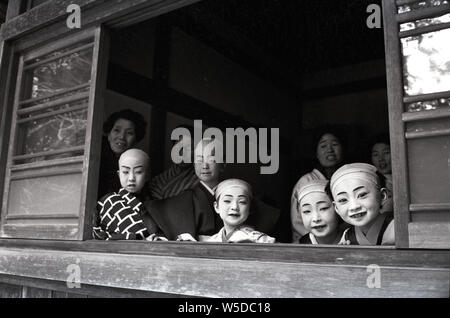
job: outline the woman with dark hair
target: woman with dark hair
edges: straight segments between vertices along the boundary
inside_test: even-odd
[[[329,180],[334,172],[342,165],[344,157],[344,147],[342,142],[346,139],[341,137],[339,132],[331,127],[327,127],[320,130],[317,134],[315,139],[316,149],[316,157],[317,161],[314,168],[311,172],[306,174],[299,179],[294,187],[291,197],[291,214],[292,236],[292,242],[298,242],[299,238],[306,234],[308,232],[303,225],[301,217],[298,208],[298,190],[307,183],[313,180]]]
[[[118,159],[122,153],[131,148],[145,136],[146,128],[147,124],[142,115],[130,109],[124,109],[110,115],[103,126],[103,133],[101,159],[98,190],[98,197],[101,197],[107,193],[113,192],[120,188],[119,178],[117,173],[118,169]]]

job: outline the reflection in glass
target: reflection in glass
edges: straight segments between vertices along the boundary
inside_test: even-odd
[[[408,4],[399,6],[398,9],[398,14],[416,10],[447,4],[450,2],[447,0],[427,0],[425,1],[420,1],[416,3]]]
[[[411,112],[424,111],[433,110],[441,108],[450,107],[450,100],[448,97],[447,99],[444,98],[440,99],[427,101],[423,101],[407,104],[406,109],[407,112]]]
[[[424,27],[431,25],[435,25],[445,23],[449,23],[450,21],[450,13],[438,17],[432,18],[423,19],[412,22],[404,23],[400,25],[400,31],[406,31]]]
[[[56,104],[55,106],[47,107],[43,109],[38,109],[33,111],[32,109],[28,109],[26,108],[24,109],[25,113],[21,114],[19,114],[19,120],[24,120],[33,118],[39,116],[44,116],[47,114],[52,113],[56,111],[63,112],[68,112],[75,107],[78,109],[79,108],[83,107],[87,107],[88,103],[88,98],[84,98],[82,99],[81,99],[66,103]]]
[[[406,95],[414,95],[440,92],[450,90],[450,28],[438,31],[424,34],[417,36],[409,37],[401,39],[404,61],[404,89]]]
[[[76,95],[84,94],[89,93],[90,89],[90,86],[86,86],[81,88],[72,90],[59,95],[47,97],[45,97],[41,99],[32,99],[23,103],[20,105],[20,109],[23,109],[37,106],[51,102],[55,102],[59,100],[64,99],[70,98]]]
[[[60,114],[40,119],[28,121],[19,125],[19,137],[16,155],[34,154],[48,151],[61,150],[84,145],[85,141],[87,120],[87,109],[83,109],[77,111]],[[43,160],[55,159],[56,157],[42,156],[26,162],[42,161]]]
[[[26,71],[25,76],[26,82],[24,88],[24,94],[21,100],[32,98],[36,98],[54,94],[73,87],[90,82],[92,59],[93,53],[92,48],[84,51],[71,54],[33,68]],[[35,63],[45,58],[35,59]],[[59,54],[65,53],[62,50]]]

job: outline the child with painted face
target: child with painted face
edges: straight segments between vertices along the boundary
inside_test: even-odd
[[[330,187],[334,201],[333,203],[336,211],[344,221],[351,225],[348,229],[344,231],[340,244],[362,245],[395,245],[394,223],[392,213],[385,213],[381,214],[381,208],[387,197],[386,191],[383,187],[382,178],[374,166],[363,163],[346,164],[336,171],[331,178]]]
[[[217,187],[215,194],[216,201],[214,203],[214,209],[223,221],[224,227],[216,234],[208,238],[206,241],[211,242],[234,243],[274,243],[275,239],[248,226],[244,225],[250,213],[250,205],[252,198],[251,186],[245,181],[238,179],[229,179],[220,183]]]
[[[98,218],[97,222],[100,226],[94,227],[94,238],[105,240],[140,240],[145,239],[150,241],[167,239],[156,235],[158,228],[141,202],[145,199],[142,192],[148,176],[149,160],[148,156],[144,151],[137,149],[130,149],[122,153],[119,159],[119,165],[118,176],[120,180],[121,187],[120,191],[107,194],[97,202]]]
[[[298,201],[299,211],[304,226],[309,232],[300,238],[299,243],[302,244],[338,244],[342,235],[342,231],[339,230],[339,218],[334,209],[332,201],[326,192],[325,189],[328,183],[328,180],[313,180],[303,185],[298,192]]]

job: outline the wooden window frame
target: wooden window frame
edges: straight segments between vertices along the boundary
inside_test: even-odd
[[[109,278],[103,281],[87,280],[81,283],[128,289],[144,289],[159,293],[182,293],[186,295],[236,297],[232,287],[238,282],[261,280],[260,285],[269,286],[274,283],[267,270],[280,268],[286,269],[286,273],[276,272],[279,278],[289,284],[289,290],[277,296],[310,297],[321,295],[345,295],[347,290],[350,295],[369,296],[427,296],[432,290],[439,295],[448,295],[449,290],[444,281],[450,271],[448,261],[449,251],[418,250],[404,249],[408,247],[406,232],[408,215],[402,212],[396,215],[396,219],[405,223],[395,224],[399,235],[396,247],[324,246],[311,246],[288,244],[261,245],[257,244],[251,246],[243,244],[182,243],[172,242],[103,242],[93,241],[69,242],[49,240],[0,239],[0,255],[8,260],[0,265],[0,282],[5,273],[22,277],[44,278],[53,281],[64,282],[63,274],[68,259],[79,259],[90,263],[88,271],[93,278],[95,273],[103,270],[102,263],[94,263],[105,258],[111,259],[115,268],[121,269],[124,274],[137,272],[128,266],[134,261],[147,260],[148,265],[141,263],[142,269],[152,263],[161,275],[153,280],[148,276],[138,276],[143,280],[154,282],[155,286],[142,286],[135,282],[123,281],[112,283],[114,273],[108,272]],[[55,36],[52,41],[66,36],[69,32],[65,26],[65,5],[71,4],[72,0],[61,0],[56,7],[45,3],[15,18],[13,23],[6,23],[0,32],[0,61],[2,66],[15,59],[14,50],[24,50],[38,45],[42,40],[32,36],[36,31]],[[102,4],[95,6],[92,0],[79,0],[79,4],[86,13],[82,18],[86,26],[124,26],[154,17],[197,0],[182,0],[156,1],[134,0],[125,2],[117,0],[108,1],[108,8]],[[388,34],[399,34],[385,19],[387,51],[395,52],[387,59],[388,79],[401,83],[399,64],[398,38],[391,38]],[[384,271],[388,271],[395,289],[385,290],[366,289],[367,267],[371,264],[377,264]],[[401,122],[401,115],[395,105],[403,102],[396,94],[390,94],[390,127],[397,127],[391,134],[393,145],[393,159],[396,163],[405,162],[406,158],[397,155],[395,149],[404,149],[405,145],[396,139],[396,133],[403,133],[401,125],[391,125],[395,121]],[[14,77],[14,67],[1,67],[0,72],[0,102],[7,106],[12,100],[9,82],[1,80]],[[62,270],[51,273],[45,270],[35,272],[28,265],[13,267],[20,255],[33,257],[37,264],[49,264],[54,269],[61,265]],[[398,166],[394,173],[394,195],[404,201],[406,181]],[[1,117],[0,134],[10,131],[11,123],[7,120],[12,117],[12,107],[4,107]],[[180,279],[190,285],[201,284],[201,290],[185,290],[181,287],[164,285],[166,278],[174,282]],[[214,274],[232,278],[222,280],[220,292],[210,292],[206,286],[214,278]],[[270,288],[261,293],[256,289],[245,293],[242,297],[275,297]],[[235,262],[250,269],[241,276],[232,276],[235,270],[230,264]],[[392,18],[393,0],[385,0],[384,13]],[[205,260],[208,264],[208,274],[191,275],[194,268],[203,268]],[[4,150],[0,155],[0,177],[5,174],[6,159]],[[96,168],[90,166],[88,181],[97,184]],[[95,161],[99,161],[99,154],[92,152],[88,154]],[[99,143],[101,133],[89,133]],[[86,218],[84,232],[89,234],[90,224]],[[189,261],[193,268],[184,268],[183,260]],[[2,138],[0,142],[0,151],[7,146]],[[101,104],[102,96],[98,95],[96,106]],[[101,126],[101,115],[94,120]],[[104,79],[105,74],[99,74],[96,80]],[[340,273],[336,274],[330,268],[339,269]],[[363,281],[355,284],[356,276]],[[166,268],[158,268],[160,261]],[[227,266],[221,273],[220,265]],[[342,283],[335,284],[337,276]],[[0,196],[4,192],[0,184]],[[216,266],[210,261],[218,261]],[[264,265],[260,267],[256,261]]]
[[[433,25],[406,31],[400,31],[399,24],[439,16],[450,11],[450,4],[443,5],[397,14],[398,6],[412,4],[419,2],[418,0],[383,0],[384,33],[385,37],[387,88],[389,108],[389,124],[390,130],[392,167],[395,220],[396,247],[401,248],[428,247],[449,248],[435,237],[433,242],[418,244],[411,241],[411,227],[414,227],[411,213],[426,211],[438,212],[450,210],[450,204],[410,204],[411,200],[409,187],[407,147],[406,143],[408,139],[447,135],[450,134],[450,129],[429,133],[431,132],[409,133],[405,131],[408,122],[450,117],[450,108],[446,108],[429,111],[423,111],[415,113],[404,112],[404,105],[408,103],[450,97],[450,91],[412,96],[404,96],[403,79],[403,58],[400,40],[403,38],[441,30],[450,27],[449,23]],[[423,231],[431,233],[436,230],[432,225]],[[426,241],[426,237],[422,237],[422,241]]]
[[[395,85],[388,85],[391,138],[393,151],[393,159],[394,195],[396,199],[396,247],[401,248],[409,248],[408,235],[409,212],[406,169],[406,159],[405,142],[395,137],[404,133],[404,126],[397,123],[407,120],[409,115],[400,111],[404,102],[398,92],[402,82],[401,65],[401,56],[398,39],[398,23],[404,21],[436,15],[436,8],[422,9],[420,15],[415,11],[397,15],[397,5],[416,2],[409,0],[384,0],[383,5],[384,11],[385,35],[387,58],[387,75],[389,82]],[[131,4],[123,4],[118,0],[113,5],[109,4],[107,12],[99,19],[95,19],[95,15],[106,8],[103,4],[88,11],[85,20],[88,25],[95,22],[96,26],[105,23],[117,27],[121,27],[135,23],[191,3],[198,2],[194,0],[185,0],[155,1],[136,0]],[[15,18],[15,23],[7,24],[0,34],[2,38],[2,52],[6,52],[10,46],[9,42],[4,42],[10,38],[17,38],[13,50],[25,50],[42,41],[42,36],[37,38],[28,32],[34,30],[46,30],[45,23],[27,22],[41,14],[45,20],[62,22],[65,15],[60,10],[69,4],[71,0],[63,1],[56,7],[45,3]],[[68,32],[63,28],[53,26],[56,30],[51,36],[61,37]],[[90,0],[80,1],[80,6],[88,8],[92,4]],[[90,171],[95,169],[89,169],[90,177],[85,181],[97,179],[95,173]],[[86,134],[97,140],[101,137],[88,130]],[[10,11],[17,10],[17,3],[7,10]],[[3,131],[6,132],[7,124],[3,122]],[[81,227],[88,229],[89,222]],[[3,114],[3,121],[6,121],[7,114]],[[2,53],[2,58],[7,58],[7,54]],[[89,111],[93,111],[93,104],[89,107]],[[13,28],[20,24],[20,29]],[[96,98],[91,96],[91,103]],[[87,239],[87,233],[82,238]],[[0,171],[4,175],[3,167]],[[57,19],[51,15],[57,15]],[[3,164],[5,160],[2,155]],[[397,23],[390,23],[395,20]],[[88,147],[90,152],[92,147]]]
[[[416,2],[409,0],[385,0],[383,4],[384,12],[386,50],[387,54],[387,76],[389,81],[396,85],[388,85],[388,91],[390,108],[389,112],[394,166],[394,194],[396,201],[396,225],[397,247],[402,248],[408,247],[408,230],[409,216],[406,212],[409,208],[408,203],[407,179],[405,171],[406,163],[405,143],[395,137],[404,132],[404,126],[396,124],[405,120],[410,120],[398,111],[402,102],[397,89],[401,87],[402,77],[400,66],[401,62],[401,55],[397,36],[399,32],[398,27],[399,22],[425,17],[434,16],[436,8],[424,9],[419,16],[415,11],[397,15],[397,5]],[[158,7],[163,1],[143,1],[134,2],[126,8],[121,7],[117,1],[97,23],[106,22],[115,26],[122,26],[132,24],[165,11],[170,11],[173,6],[183,6],[197,1],[166,1],[167,5],[155,10],[151,4]],[[70,3],[70,1],[62,1],[60,7],[55,8],[45,3],[17,17],[16,20],[20,20],[21,30],[10,28],[8,24],[2,31],[0,35],[6,39],[14,37],[12,32],[25,35],[19,38],[16,45],[19,50],[25,50],[28,46],[32,46],[42,40],[41,38],[32,40],[33,36],[25,34],[38,27],[39,23],[33,22],[37,25],[23,22],[40,14],[50,20],[55,20],[50,16],[57,13],[60,17],[59,21],[64,16],[59,9],[64,8],[65,2]],[[137,14],[131,13],[122,17],[116,17],[117,12],[129,11],[132,6]],[[15,12],[20,4],[15,2],[8,11]],[[149,8],[149,12],[137,12],[140,8],[145,6],[145,2]],[[88,7],[91,1],[85,0],[80,2],[81,7]],[[94,17],[88,14],[87,23],[89,24]],[[92,9],[95,14],[101,10]],[[56,35],[63,31],[57,29]],[[396,20],[398,23],[389,23]],[[2,48],[8,45],[3,43]]]
[[[96,200],[96,190],[98,182],[99,154],[100,150],[95,146],[101,142],[101,134],[100,129],[102,121],[101,115],[102,103],[102,94],[105,88],[104,81],[108,58],[104,53],[109,51],[108,46],[107,31],[101,27],[85,29],[58,41],[52,45],[45,45],[31,50],[26,48],[19,51],[12,45],[12,55],[18,57],[18,62],[13,66],[18,68],[15,89],[14,104],[9,104],[4,108],[12,108],[12,118],[10,134],[4,134],[4,139],[10,140],[8,150],[3,153],[8,153],[6,169],[3,173],[5,177],[2,196],[1,230],[3,237],[82,240],[91,237],[92,219],[89,211],[95,210]],[[84,150],[84,156],[73,157],[66,160],[45,161],[34,164],[12,165],[13,159],[29,157],[36,155],[13,156],[17,135],[19,106],[27,101],[20,101],[20,94],[22,94],[23,84],[22,78],[25,71],[25,62],[88,39],[92,40],[90,47],[93,52],[91,69],[90,88],[87,107],[87,125],[85,142],[82,147],[47,152],[44,154],[55,154],[77,149]],[[37,216],[18,215],[8,216],[8,207],[9,187],[13,172],[20,179],[77,173],[81,175],[81,198],[78,212],[67,215],[41,215]],[[35,220],[58,219],[62,221],[69,218],[77,219],[77,225],[52,225],[48,224],[38,225],[34,224],[26,225],[8,225],[8,220],[22,219]],[[37,174],[33,170],[45,167],[51,168],[52,172]],[[84,49],[81,45],[77,50]]]

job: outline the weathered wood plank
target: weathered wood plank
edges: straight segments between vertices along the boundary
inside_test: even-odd
[[[450,251],[434,250],[417,250],[409,249],[401,250],[388,247],[335,246],[317,246],[290,244],[220,244],[210,243],[168,242],[120,241],[101,241],[93,240],[81,242],[71,241],[72,242],[42,240],[0,239],[0,248],[6,248],[25,249],[30,247],[48,250],[76,252],[110,253],[114,254],[155,255],[161,256],[240,260],[283,262],[299,263],[304,262],[341,265],[361,265],[374,263],[386,266],[422,267],[450,268]]]
[[[6,21],[8,21],[14,18],[19,15],[20,15],[21,11],[24,7],[25,3],[28,0],[14,0],[12,1],[6,1],[8,2],[7,6]]]
[[[167,294],[127,289],[113,288],[83,284],[81,288],[69,288],[65,282],[51,280],[47,280],[20,276],[4,275],[0,274],[0,289],[2,284],[18,290],[22,293],[23,287],[39,288],[52,291],[52,298],[76,298],[99,297],[130,298],[155,298],[178,297],[178,295],[172,294]],[[15,293],[12,297],[17,297]]]
[[[5,42],[0,41],[0,117],[0,136],[3,136],[0,139],[0,202],[3,202],[4,182],[6,175],[6,170],[7,156],[9,144],[8,144],[11,127],[11,119],[13,108],[14,95],[12,91],[17,74],[17,71],[15,67],[16,62],[10,45]]]
[[[409,246],[408,237],[408,224],[410,220],[409,209],[408,211],[410,201],[408,185],[406,141],[404,137],[405,129],[402,119],[403,109],[403,76],[401,68],[402,64],[402,59],[400,47],[400,42],[398,37],[399,27],[395,20],[397,11],[396,5],[394,0],[383,0],[383,23],[386,57],[387,92],[388,96],[390,138],[391,144],[392,174],[394,187],[393,188],[395,219],[396,247],[405,248]]]
[[[396,19],[399,24],[404,23],[410,22],[423,19],[436,17],[437,16],[450,12],[450,4],[443,4],[439,6],[423,8],[419,10],[407,11],[409,12],[402,13],[397,15]]]
[[[93,213],[96,208],[98,180],[99,175],[101,151],[99,145],[101,144],[104,107],[104,93],[106,89],[107,70],[109,57],[109,48],[110,40],[108,30],[104,27],[100,27],[95,30],[95,45],[93,55],[91,78],[91,84],[88,113],[88,121],[86,131],[85,151],[86,157],[83,168],[82,193],[80,212],[79,226],[80,230],[79,235],[80,240],[92,238]]]
[[[137,22],[145,18],[147,19],[185,6],[200,1],[198,0],[129,0],[125,1],[119,0],[111,0],[107,1],[101,0],[52,0],[5,23],[0,33],[0,39],[8,40],[28,34],[38,29],[42,29],[40,41],[47,36],[53,36],[72,31],[67,28],[65,19],[69,14],[65,11],[70,4],[78,4],[83,14],[82,19],[82,28],[105,22],[111,22],[115,19],[126,20],[130,23],[132,18],[133,23]],[[54,26],[55,23],[59,23],[59,26]]]
[[[44,289],[40,288],[30,287],[24,286],[23,288],[22,297],[25,298],[50,298],[52,297],[52,293],[51,290]]]
[[[165,293],[212,297],[389,297],[449,297],[450,268],[420,268],[377,265],[380,272],[380,288],[370,288],[368,281],[373,274],[368,263],[363,265],[345,265],[279,262],[217,259],[203,259],[171,257],[56,251],[33,249],[21,249],[1,248],[0,253],[0,273],[11,275],[40,278],[65,282],[69,276],[68,266],[76,264],[80,267],[81,290],[83,284]]]
[[[79,230],[78,225],[58,224],[59,225],[51,224],[42,225],[38,224],[27,224],[23,225],[9,224],[4,224],[1,233],[2,237],[18,238],[41,239],[60,239],[73,240],[77,239]],[[65,219],[66,223],[70,221],[69,219]]]
[[[450,249],[450,222],[413,222],[409,224],[409,236],[410,246],[413,248],[433,248]]]
[[[0,282],[0,298],[21,298],[22,296],[22,286],[14,285]]]

